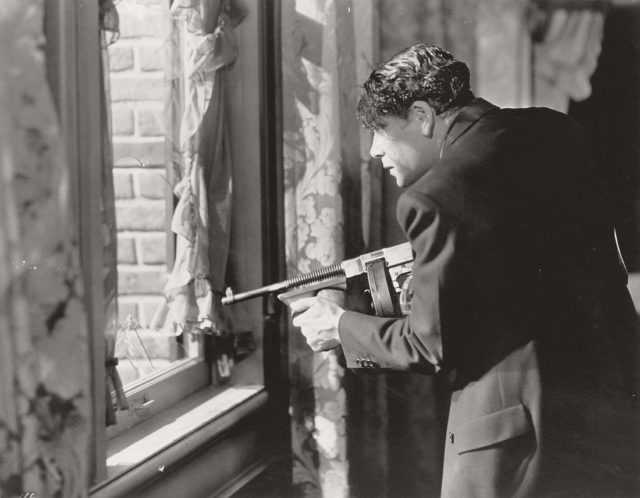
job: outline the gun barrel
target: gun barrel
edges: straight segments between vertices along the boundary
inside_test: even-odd
[[[290,279],[241,293],[235,294],[228,288],[227,295],[221,299],[222,305],[226,305],[273,293],[284,291],[294,287],[322,281],[337,276],[344,275],[344,269],[339,265],[335,265],[324,268],[308,273],[299,275]]]
[[[227,291],[227,295],[221,299],[222,305],[227,305],[247,300],[272,293],[286,290],[289,288],[287,281],[265,286],[248,291],[235,294],[229,289]]]

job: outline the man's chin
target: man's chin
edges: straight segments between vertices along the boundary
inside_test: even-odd
[[[398,175],[396,171],[393,169],[389,169],[388,171],[390,176],[394,178],[396,183],[398,187],[403,187],[405,182],[404,183],[404,179],[402,175]]]

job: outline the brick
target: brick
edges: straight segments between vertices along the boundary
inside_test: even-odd
[[[115,195],[116,199],[129,199],[133,198],[134,194],[133,187],[133,176],[130,172],[126,171],[119,171],[119,168],[115,168],[113,172],[114,186]]]
[[[136,191],[139,196],[152,199],[164,199],[168,190],[170,190],[170,186],[167,181],[166,176],[166,171],[163,169],[150,170],[141,171],[136,174]]]
[[[127,75],[123,75],[116,73],[110,76],[111,102],[142,101],[150,101],[163,102],[165,97],[165,81],[162,75],[147,74],[143,76]]]
[[[116,217],[119,230],[146,231],[165,231],[165,202],[161,200],[130,200],[132,201],[116,200]]]
[[[132,69],[134,66],[134,56],[133,47],[124,47],[114,44],[109,47],[109,68],[110,72],[119,72]]]
[[[165,166],[165,143],[164,138],[128,139],[124,139],[114,138],[113,144],[114,150],[114,164],[118,167],[142,167]]]
[[[139,243],[141,258],[141,263],[146,264],[162,264],[166,263],[166,236],[163,232],[162,234],[141,236],[139,239]]]
[[[120,37],[125,38],[154,37],[164,38],[168,27],[168,2],[163,5],[135,5],[128,2],[121,2],[118,6],[120,21]]]
[[[149,267],[130,266],[132,267],[120,267],[118,273],[118,286],[120,295],[143,294],[157,294],[161,293],[166,283],[168,276],[165,266]]]
[[[122,104],[112,104],[111,111],[112,133],[115,136],[126,136],[133,135],[134,131],[134,116],[133,109],[130,105]]]
[[[151,44],[141,44],[137,46],[137,60],[139,69],[145,72],[152,71],[161,71],[164,69],[165,55],[165,48],[164,43],[155,43]]]
[[[118,238],[118,264],[137,264],[137,259],[135,243],[135,239],[133,237],[120,235],[119,233]]]
[[[164,122],[165,116],[162,108],[142,108],[137,110],[136,115],[138,133],[142,136],[164,136]]]
[[[120,327],[127,320],[130,315],[131,318],[138,319],[139,314],[137,300],[130,300],[126,298],[118,298],[118,326]]]

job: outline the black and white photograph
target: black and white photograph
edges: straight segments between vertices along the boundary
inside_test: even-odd
[[[0,0],[0,498],[640,498],[640,0]]]

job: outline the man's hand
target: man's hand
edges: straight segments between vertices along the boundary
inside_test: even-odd
[[[340,344],[340,340],[338,332],[338,324],[341,316],[346,311],[332,300],[321,296],[301,298],[291,303],[290,307],[294,315],[293,321],[293,325],[300,328],[310,347],[315,351],[324,351],[338,347]]]

